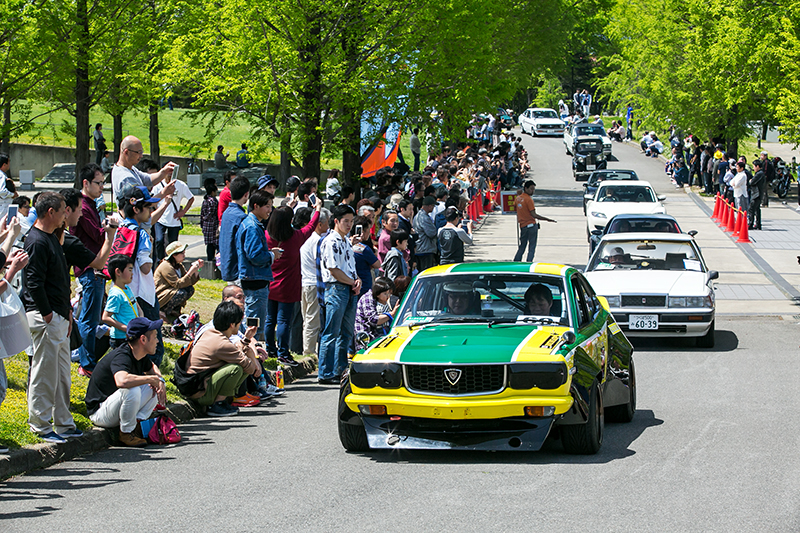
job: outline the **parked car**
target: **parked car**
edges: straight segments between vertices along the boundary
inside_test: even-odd
[[[699,248],[693,237],[687,234],[665,233],[618,233],[604,236],[587,264],[586,277],[598,294],[604,295],[619,326],[630,336],[672,336],[695,337],[697,346],[709,348],[715,345],[715,299],[712,282],[719,277],[718,271],[708,270]]]
[[[560,118],[555,110],[547,108],[529,108],[519,116],[518,120],[522,133],[528,133],[532,135],[563,135],[565,127],[565,123]]]
[[[584,183],[584,199],[583,204],[584,214],[586,214],[586,197],[595,193],[600,183],[607,180],[628,181],[638,181],[638,176],[633,170],[613,169],[603,169],[599,170],[595,170],[589,177],[586,183]]]
[[[591,173],[598,169],[606,169],[607,163],[603,150],[602,139],[598,136],[591,136],[582,136],[577,138],[573,151],[572,168],[574,179],[577,181],[583,178],[587,180]]]
[[[606,225],[603,230],[596,229],[591,231],[589,236],[590,250],[590,256],[604,235],[618,233],[638,233],[649,232],[682,233],[677,221],[671,215],[663,214],[620,214],[611,218]],[[697,235],[697,231],[693,230],[686,233],[692,236]]]
[[[503,129],[509,130],[513,128],[514,124],[512,114],[513,114],[512,110],[508,109],[508,110],[498,107],[497,112],[496,119],[498,122],[498,126],[502,126]]]
[[[610,219],[616,215],[624,213],[637,214],[663,214],[667,212],[662,202],[667,198],[657,195],[650,183],[645,181],[627,182],[613,182],[607,181],[601,183],[594,195],[586,195],[587,239],[593,229],[602,230]]]
[[[613,319],[603,298],[598,297],[580,272],[568,266],[537,263],[472,263],[440,266],[426,270],[414,279],[388,333],[354,356],[342,380],[338,413],[340,443],[349,451],[405,448],[538,451],[549,434],[558,432],[566,453],[596,454],[602,444],[604,420],[630,421],[635,414],[636,382],[631,345]]]
[[[603,126],[598,124],[594,124],[583,122],[567,126],[564,132],[563,139],[567,155],[572,155],[577,137],[585,135],[596,135],[602,138],[604,153],[607,158],[612,155],[612,145]]]

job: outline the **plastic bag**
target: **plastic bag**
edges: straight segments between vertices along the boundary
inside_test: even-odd
[[[29,326],[22,302],[15,291],[9,288],[0,295],[0,359],[10,357],[26,350],[32,344]]]

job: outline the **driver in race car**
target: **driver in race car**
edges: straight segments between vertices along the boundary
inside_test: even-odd
[[[443,289],[446,297],[446,307],[445,312],[454,315],[477,314],[471,307],[474,293],[471,283],[462,282],[452,282],[444,285]]]
[[[550,316],[553,300],[551,290],[546,286],[540,283],[535,283],[526,290],[524,297],[528,311],[531,315],[540,316]]]

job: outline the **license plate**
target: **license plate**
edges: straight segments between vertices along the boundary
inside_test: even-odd
[[[596,166],[597,165],[591,164],[587,164],[586,166],[587,170],[595,170]]]
[[[658,315],[629,315],[629,329],[644,330],[658,330]]]

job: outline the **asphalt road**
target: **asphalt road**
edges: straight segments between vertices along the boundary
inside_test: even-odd
[[[199,419],[180,426],[185,441],[177,445],[136,450],[115,448],[0,483],[0,531],[59,531],[165,530],[184,531],[497,531],[501,530],[678,531],[795,531],[799,529],[800,460],[798,456],[798,367],[795,363],[800,342],[800,324],[786,316],[752,318],[744,315],[718,317],[716,349],[702,351],[686,340],[635,341],[639,407],[632,424],[607,424],[603,449],[595,456],[563,455],[558,442],[551,442],[539,453],[379,452],[347,455],[338,442],[335,415],[338,389],[307,379],[291,385],[285,398],[230,419]],[[534,151],[535,178],[540,187],[542,209],[578,206],[582,187],[573,182],[559,140],[525,138]],[[565,242],[564,253],[576,255],[582,235],[566,235],[580,229],[579,221],[561,219],[553,243]],[[653,161],[634,162],[633,153],[629,162],[653,166],[653,180],[662,179]],[[543,253],[556,255],[559,248],[544,246]]]

